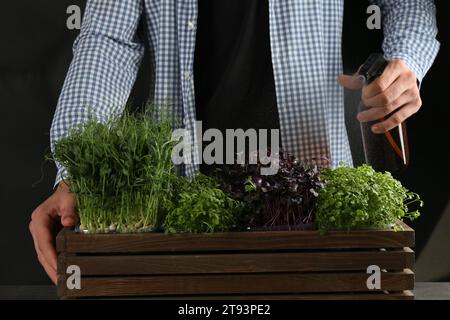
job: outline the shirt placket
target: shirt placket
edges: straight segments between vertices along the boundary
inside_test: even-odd
[[[199,145],[201,133],[197,132],[196,123],[195,98],[194,77],[194,60],[197,25],[198,5],[197,0],[189,0],[185,1],[177,1],[178,30],[178,36],[179,40],[181,81],[183,105],[184,117],[184,126],[188,133],[189,138],[188,145],[190,152],[185,152],[186,174],[191,175],[198,169],[199,157]]]
[[[321,10],[322,1],[285,1],[269,0],[269,11],[270,41],[278,110],[280,122],[280,129],[283,148],[302,160],[328,163],[326,159],[330,159],[330,144],[325,111],[327,96],[324,79],[325,73],[323,69],[324,63],[322,46],[320,18],[316,16]]]

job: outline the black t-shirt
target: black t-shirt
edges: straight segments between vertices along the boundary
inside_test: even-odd
[[[199,8],[194,71],[197,119],[203,121],[203,131],[209,128],[226,129],[275,129],[279,128],[279,124],[269,38],[269,17],[268,0],[199,0]]]

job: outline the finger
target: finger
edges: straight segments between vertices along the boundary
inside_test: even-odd
[[[57,274],[56,270],[52,269],[45,261],[45,259],[43,259],[41,255],[38,255],[38,259],[47,275],[50,279],[54,285],[57,285]]]
[[[355,76],[344,75],[340,75],[337,80],[340,85],[348,89],[353,90],[358,90],[362,88],[363,86],[363,81],[359,78]]]
[[[402,107],[398,111],[391,115],[388,119],[381,122],[372,126],[372,131],[375,133],[384,133],[396,127],[408,118],[419,110],[420,106],[417,106],[417,104],[410,103]]]
[[[391,61],[387,66],[381,76],[379,77],[370,84],[364,88],[363,93],[363,97],[366,99],[373,97],[379,94],[389,88],[393,82],[397,79],[404,70],[400,67],[396,61]]]
[[[395,80],[387,89],[380,93],[367,99],[365,90],[363,90],[363,96],[362,98],[364,105],[372,107],[381,107],[386,106],[392,103],[396,100],[407,91],[411,89],[411,85],[412,83],[407,75],[402,75]]]
[[[414,97],[413,93],[408,90],[402,95],[393,102],[385,106],[381,107],[372,107],[362,112],[358,113],[357,118],[360,122],[368,122],[378,120],[390,114],[402,106],[403,106],[412,101]]]
[[[40,211],[40,214],[33,214],[33,233],[36,239],[37,246],[42,254],[42,256],[49,265],[56,271],[57,266],[56,261],[56,251],[54,245],[54,236],[52,232],[54,221],[51,214],[52,210],[48,210],[46,211]]]
[[[47,275],[50,279],[56,286],[57,283],[57,273],[51,266],[47,264],[41,253],[38,254],[38,259],[43,268]]]
[[[42,253],[37,245],[37,243],[34,236],[33,235],[34,240],[35,248],[37,254],[38,260],[48,276],[55,285],[56,285],[57,281],[57,270],[53,269],[47,262],[43,256]]]
[[[54,284],[56,284],[57,276],[57,270],[53,269],[47,262],[43,257],[42,253],[39,248],[37,240],[34,234],[33,225],[33,223],[30,223],[30,232],[32,236],[35,249],[38,259],[40,263],[51,280]]]

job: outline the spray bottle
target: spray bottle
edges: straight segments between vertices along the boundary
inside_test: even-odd
[[[364,152],[366,163],[370,165],[377,171],[388,171],[392,173],[397,173],[406,168],[409,163],[409,148],[407,138],[406,123],[401,123],[395,128],[383,134],[374,134],[371,129],[372,125],[389,117],[390,115],[376,121],[360,123],[361,128]],[[376,53],[370,55],[358,72],[358,76],[364,83],[364,85],[369,85],[382,74],[388,63],[382,54]],[[358,112],[364,111],[366,108],[361,100]]]

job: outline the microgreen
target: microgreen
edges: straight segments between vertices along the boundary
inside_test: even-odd
[[[396,221],[406,219],[413,220],[420,215],[419,211],[410,211],[409,207],[414,203],[422,207],[423,203],[417,194],[409,191],[388,172],[383,173],[377,172],[371,167],[367,165],[363,165],[357,168],[352,168],[341,164],[341,166],[333,170],[328,168],[322,172],[322,177],[325,182],[325,187],[319,191],[316,213],[316,219],[319,227],[322,231],[330,229],[386,228],[393,227],[397,229]]]
[[[316,166],[307,166],[285,151],[281,151],[277,154],[279,161],[279,171],[273,175],[261,175],[261,164],[231,165],[226,165],[218,169],[223,180],[223,188],[235,198],[247,204],[247,214],[243,216],[241,224],[247,227],[263,227],[268,230],[279,227],[290,228],[298,228],[311,227],[314,222],[314,210],[318,192],[323,186],[320,176],[320,169]]]
[[[173,180],[171,196],[165,199],[164,206],[166,214],[163,226],[167,233],[187,232],[194,233],[204,233],[229,230],[234,227],[243,208],[243,204],[233,199],[220,188],[220,182],[215,178],[200,174],[191,180],[188,180],[182,177],[172,177]]]
[[[71,189],[76,195],[78,211],[81,223],[81,229],[91,232],[104,232],[113,231],[122,232],[152,229],[157,225],[160,202],[166,192],[170,187],[167,177],[174,174],[174,169],[171,159],[172,149],[175,143],[172,139],[172,128],[169,119],[157,119],[148,112],[139,114],[132,114],[127,112],[122,115],[113,118],[104,124],[93,117],[85,124],[72,130],[67,136],[54,145],[53,159],[63,165],[68,173],[68,179]]]

